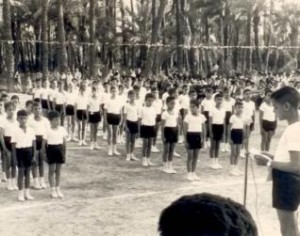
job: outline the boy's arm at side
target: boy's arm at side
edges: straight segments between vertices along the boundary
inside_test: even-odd
[[[33,150],[33,158],[36,158],[37,154],[36,156],[36,140],[33,140],[32,144]]]
[[[161,123],[161,139],[164,143],[165,136],[164,138],[164,130],[165,124],[165,120],[162,120]]]

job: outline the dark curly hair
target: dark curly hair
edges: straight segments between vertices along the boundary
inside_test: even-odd
[[[159,231],[161,236],[237,236],[257,236],[258,234],[256,225],[250,213],[240,204],[228,199],[219,196],[206,193],[187,196],[184,196],[175,201],[162,212],[159,220]]]

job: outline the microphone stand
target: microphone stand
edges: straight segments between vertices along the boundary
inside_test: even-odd
[[[243,202],[245,208],[246,206],[247,199],[248,183],[248,170],[249,158],[250,154],[248,150],[247,150],[245,154],[246,158],[245,165],[245,169],[244,184],[244,198]]]

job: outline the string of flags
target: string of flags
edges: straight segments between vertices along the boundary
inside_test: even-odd
[[[237,45],[233,46],[213,45],[202,45],[204,44],[196,45],[186,45],[166,44],[156,43],[156,44],[134,43],[111,43],[107,42],[103,43],[98,42],[94,43],[85,42],[67,41],[66,40],[65,45],[71,45],[76,47],[81,46],[100,46],[105,45],[122,47],[126,46],[128,47],[137,46],[141,47],[142,46],[146,46],[147,48],[158,47],[173,48],[196,49],[210,49],[214,50],[221,49],[272,49],[284,50],[289,49],[300,49],[300,46],[282,46],[272,45],[266,46],[262,45],[256,46],[250,45],[252,46],[247,46]],[[0,40],[1,43],[6,43],[11,45],[15,43],[28,43],[32,44],[39,43],[41,44],[45,42],[39,40]],[[47,41],[46,44],[49,45],[60,45],[63,43],[56,41]]]

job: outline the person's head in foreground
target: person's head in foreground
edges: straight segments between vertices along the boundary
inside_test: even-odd
[[[298,118],[299,97],[299,93],[295,88],[287,86],[284,87],[272,93],[271,98],[274,106],[274,110],[277,115],[279,120],[290,120],[294,117]]]
[[[256,225],[251,215],[242,205],[231,200],[220,196],[206,193],[184,196],[175,201],[162,212],[159,221],[159,229],[160,236],[236,236],[257,236],[258,234]]]

